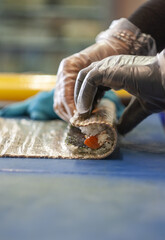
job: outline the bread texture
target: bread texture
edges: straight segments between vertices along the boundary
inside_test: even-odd
[[[112,102],[107,99],[103,99],[99,104],[94,110],[89,118],[85,119],[79,116],[77,112],[76,112],[71,120],[66,137],[65,142],[67,146],[73,154],[79,154],[81,158],[103,158],[111,154],[114,150],[117,144],[117,133],[115,125],[116,119],[116,111],[115,106]],[[85,145],[84,142],[86,138],[91,136],[97,136],[98,142],[101,145],[97,149],[93,149]]]

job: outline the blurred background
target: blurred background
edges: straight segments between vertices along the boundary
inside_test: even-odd
[[[96,35],[101,31],[105,30],[110,24],[112,20],[122,17],[127,17],[139,6],[146,1],[142,0],[133,1],[131,0],[20,0],[0,0],[0,72],[15,72],[19,73],[26,72],[30,72],[48,74],[56,74],[60,62],[63,58],[81,50],[93,43],[94,43]]]

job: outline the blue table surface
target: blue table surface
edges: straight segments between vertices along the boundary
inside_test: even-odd
[[[109,157],[102,160],[73,160],[51,159],[4,158],[0,158],[0,240],[21,239],[58,239],[62,240],[69,239],[76,240],[87,239],[120,240],[152,239],[165,239],[165,133],[160,123],[159,117],[156,113],[148,118],[122,140],[121,138],[120,147]]]

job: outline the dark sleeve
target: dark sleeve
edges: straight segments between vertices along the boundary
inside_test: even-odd
[[[159,52],[165,48],[165,0],[149,0],[138,8],[128,19],[135,25],[144,33],[149,34],[155,39],[157,47],[158,52]]]

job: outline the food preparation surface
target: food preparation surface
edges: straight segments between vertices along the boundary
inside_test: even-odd
[[[63,240],[67,239],[76,240],[92,239],[99,240],[122,240],[137,239],[164,240],[165,236],[165,186],[165,134],[159,120],[159,115],[154,115],[147,119],[121,141],[120,148],[110,157],[103,160],[76,160],[46,159],[8,158],[0,158],[0,165],[0,239],[6,240],[15,239],[20,240],[24,239],[45,240],[50,240],[54,239]]]

